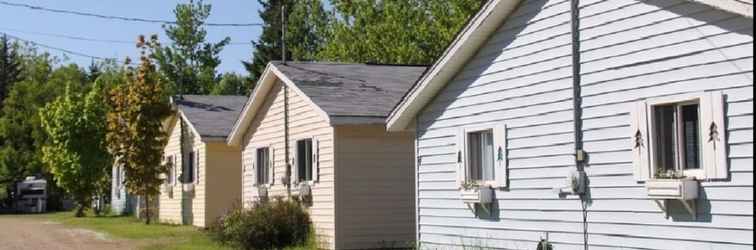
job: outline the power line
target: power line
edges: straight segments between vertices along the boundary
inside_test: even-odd
[[[28,34],[37,35],[75,40],[93,42],[107,43],[116,44],[128,44],[132,45],[136,44],[136,41],[119,40],[103,39],[94,38],[77,36],[62,34],[29,31],[17,29],[0,27],[0,30],[3,30]],[[236,43],[232,42],[232,43],[227,44],[231,46],[246,45],[251,45],[251,43],[236,42]]]
[[[21,7],[39,11],[43,11],[57,13],[75,15],[100,18],[105,19],[126,21],[137,22],[152,23],[169,24],[176,24],[176,21],[163,20],[157,19],[152,19],[129,17],[107,15],[92,13],[77,11],[70,10],[54,9],[41,6],[38,6],[20,3],[14,3],[0,0],[0,5],[3,5],[15,7]],[[205,23],[206,26],[227,27],[239,27],[260,26],[264,25],[261,23]]]
[[[0,32],[0,33],[18,41],[20,41],[32,44],[41,47],[62,52],[64,53],[82,57],[84,57],[96,60],[105,61],[111,60],[120,63],[125,63],[125,61],[120,60],[116,58],[103,57],[90,55],[80,52],[48,45],[25,39],[4,32]]]

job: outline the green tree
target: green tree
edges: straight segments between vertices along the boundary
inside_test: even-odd
[[[248,92],[245,89],[246,85],[246,81],[244,77],[238,74],[232,73],[226,73],[222,75],[219,84],[215,86],[211,93],[213,95],[244,95]]]
[[[41,109],[39,113],[42,125],[49,138],[49,142],[42,147],[42,159],[54,176],[55,183],[71,195],[78,205],[76,216],[80,217],[84,216],[84,210],[90,206],[94,196],[103,194],[107,186],[108,175],[112,162],[105,144],[105,130],[107,106],[100,85],[95,85],[86,95],[75,93],[68,89],[65,94]]]
[[[432,64],[442,53],[470,16],[477,12],[483,1],[479,0],[368,0],[363,1],[337,0],[333,2],[338,18],[332,19],[326,44],[319,54],[320,60],[366,63],[413,64]]]
[[[205,42],[207,33],[203,26],[211,11],[211,6],[200,1],[190,1],[186,4],[178,4],[174,10],[176,25],[168,25],[164,27],[167,36],[173,43],[169,46],[162,46],[158,43],[152,44],[154,52],[151,56],[156,60],[160,72],[170,85],[170,92],[185,94],[208,94],[220,78],[215,69],[222,63],[218,55],[230,41],[228,37],[217,43]]]
[[[21,68],[21,59],[18,54],[14,44],[9,41],[7,35],[3,35],[0,39],[0,108],[2,108],[2,104],[7,96],[12,84],[20,80]]]
[[[243,63],[250,76],[246,90],[251,92],[253,85],[259,78],[270,61],[282,59],[282,6],[286,6],[286,14],[284,18],[287,20],[286,31],[287,60],[304,61],[316,60],[318,51],[323,47],[324,40],[328,31],[329,15],[324,8],[321,0],[257,0],[262,7],[258,13],[264,24],[261,36],[253,44],[255,49],[250,61]]]
[[[150,205],[150,198],[158,194],[161,181],[160,174],[167,172],[168,166],[162,163],[163,148],[167,142],[167,133],[163,126],[163,121],[171,114],[171,109],[164,86],[161,82],[150,55],[155,52],[157,37],[153,36],[150,41],[145,41],[145,37],[141,36],[137,45],[141,52],[140,63],[137,69],[127,71],[126,83],[115,88],[111,92],[109,100],[110,110],[107,115],[107,134],[106,139],[109,150],[117,162],[125,171],[125,186],[128,191],[146,198],[146,224],[151,222]]]

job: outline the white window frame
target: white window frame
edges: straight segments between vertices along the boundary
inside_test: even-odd
[[[701,92],[654,98],[635,103],[635,108],[632,112],[633,154],[633,164],[636,181],[644,181],[655,178],[657,164],[655,135],[656,134],[654,108],[661,105],[682,104],[695,102],[699,103],[699,142],[700,168],[689,170],[682,169],[684,175],[699,180],[726,179],[729,171],[727,161],[727,149],[725,120],[724,95],[719,91],[712,92]],[[709,134],[713,132],[718,133],[715,139]],[[712,124],[716,125],[716,131],[712,129]]]
[[[491,131],[493,136],[494,158],[494,180],[482,181],[476,181],[477,186],[488,186],[494,188],[504,188],[508,187],[508,169],[507,138],[506,125],[501,123],[494,124],[474,125],[460,128],[457,137],[457,161],[458,165],[457,174],[457,183],[460,188],[466,183],[472,182],[469,179],[470,168],[468,159],[469,159],[468,135],[472,133],[487,131]]]
[[[275,182],[275,173],[274,175],[275,167],[275,150],[273,145],[260,145],[252,148],[252,165],[254,186],[259,187],[270,187],[274,186]],[[258,161],[258,150],[267,148],[268,152],[268,156],[267,167],[268,168],[267,175],[267,183],[259,183],[260,169],[263,166],[259,166]]]
[[[291,166],[294,168],[292,172],[292,178],[291,183],[297,185],[301,183],[305,183],[309,185],[313,185],[319,182],[319,176],[320,172],[319,167],[319,142],[316,136],[304,136],[302,137],[298,137],[293,140],[293,147],[292,152],[294,152]],[[311,180],[301,181],[299,179],[300,174],[299,171],[299,157],[300,157],[298,148],[299,142],[306,140],[311,140],[311,154],[312,160],[310,163],[310,169],[312,176]]]

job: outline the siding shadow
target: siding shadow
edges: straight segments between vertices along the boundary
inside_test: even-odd
[[[752,20],[740,15],[728,12],[724,10],[717,9],[708,5],[692,1],[688,1],[686,4],[690,5],[694,9],[705,9],[706,11],[701,12],[691,15],[691,13],[680,8],[671,8],[661,1],[643,1],[644,4],[655,6],[659,8],[681,16],[687,18],[692,18],[710,25],[714,26],[736,33],[744,35],[753,36],[753,31]],[[731,16],[722,20],[721,15],[702,15],[699,13],[710,12],[712,11],[726,13]],[[740,19],[745,22],[727,22],[735,18]],[[750,24],[750,26],[747,25],[743,26],[745,24]]]
[[[519,38],[519,35],[527,26],[540,12],[550,0],[536,0],[534,1],[525,1],[520,3],[512,14],[517,15],[516,18],[525,23],[516,27],[506,28],[506,32],[510,34],[505,37],[496,37],[496,34],[503,32],[501,27],[489,37],[482,47],[476,53],[471,59],[478,58],[486,58],[485,61],[476,62],[476,65],[485,65],[472,68],[469,66],[464,66],[456,75],[433,99],[419,114],[419,119],[432,122],[420,122],[417,124],[418,128],[418,138],[423,137],[433,122],[441,117],[444,112],[429,112],[428,108],[432,105],[439,102],[439,97],[443,93],[448,96],[443,99],[456,99],[464,93],[471,86],[474,81],[468,80],[462,80],[459,73],[464,71],[466,75],[470,75],[481,76],[495,64],[497,56],[481,56],[481,50],[485,49],[491,53],[490,50],[498,51],[502,51]],[[445,101],[443,105],[433,109],[447,110],[453,102]],[[522,11],[524,5],[529,5],[527,9],[534,9],[536,10],[525,12]],[[496,42],[492,42],[492,38],[496,38]]]

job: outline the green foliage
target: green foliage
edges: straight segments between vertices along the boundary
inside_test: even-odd
[[[107,134],[106,139],[108,147],[119,165],[125,170],[125,185],[128,192],[145,197],[157,196],[162,180],[159,175],[168,171],[168,166],[162,163],[163,148],[167,142],[167,134],[162,123],[171,113],[171,108],[164,89],[151,58],[156,47],[157,37],[153,36],[149,42],[142,35],[137,45],[141,52],[140,63],[138,69],[129,69],[126,73],[126,83],[116,87],[110,93],[109,103],[111,108],[107,115]],[[146,221],[149,225],[151,218],[150,211],[147,210]],[[149,209],[150,205],[144,206]]]
[[[317,53],[323,46],[328,29],[328,12],[323,8],[322,0],[257,0],[262,7],[259,14],[264,23],[262,34],[254,44],[255,49],[250,62],[243,62],[251,80],[246,89],[251,92],[253,85],[259,78],[270,61],[282,59],[281,23],[282,13],[281,15],[282,6],[286,7],[287,32],[286,32],[287,60],[302,61],[318,60]]]
[[[177,21],[177,25],[169,25],[164,27],[166,34],[173,44],[169,46],[162,46],[158,43],[152,43],[154,53],[150,56],[156,60],[161,74],[170,86],[169,92],[184,94],[209,94],[220,77],[216,73],[216,68],[220,65],[221,61],[218,55],[221,51],[230,41],[228,37],[217,43],[211,43],[205,42],[207,33],[203,26],[211,11],[211,5],[205,4],[200,0],[196,2],[192,1],[185,4],[178,4],[173,12]]]
[[[213,95],[247,95],[246,84],[246,80],[243,76],[233,73],[227,73],[222,75],[220,82],[214,88],[211,93]]]
[[[50,140],[42,147],[42,159],[54,177],[57,184],[73,197],[80,207],[76,216],[83,216],[83,210],[91,205],[92,197],[97,194],[103,194],[108,185],[108,175],[111,164],[111,159],[105,145],[105,116],[107,109],[101,87],[95,85],[86,95],[75,93],[68,89],[64,95],[49,103],[39,111],[42,127]]]
[[[21,59],[19,55],[15,44],[11,44],[11,43],[5,34],[0,39],[0,109],[2,106],[3,101],[7,96],[9,90],[14,83],[20,80],[21,72]]]
[[[345,62],[403,64],[432,64],[443,52],[471,15],[479,9],[483,1],[479,0],[367,0],[363,1],[335,0],[334,5],[339,17],[332,22],[328,39],[325,47],[319,54],[320,60],[340,61]]]
[[[311,233],[312,222],[304,207],[298,201],[285,200],[279,197],[271,201],[255,202],[250,209],[238,208],[234,209],[214,223],[210,228],[213,238],[225,244],[241,249],[281,249],[287,247],[298,246],[308,243]]]
[[[0,161],[0,184],[6,184],[23,179],[23,177],[46,172],[42,160],[42,147],[47,141],[47,135],[42,127],[38,110],[64,93],[66,85],[70,86],[70,91],[80,91],[86,88],[85,75],[77,66],[73,65],[62,66],[53,70],[53,59],[46,54],[37,54],[33,51],[27,51],[22,57],[23,70],[21,74],[23,79],[13,85],[0,113]]]

